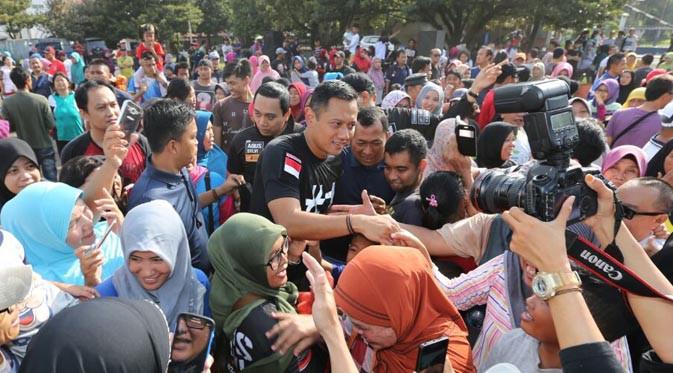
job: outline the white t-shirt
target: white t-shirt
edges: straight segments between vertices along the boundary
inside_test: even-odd
[[[663,143],[656,139],[656,138],[658,134],[655,134],[655,135],[651,137],[647,143],[643,148],[643,150],[645,153],[647,162],[649,162],[659,150],[663,147],[664,143]]]

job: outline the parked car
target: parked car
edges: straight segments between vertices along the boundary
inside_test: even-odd
[[[65,39],[59,38],[44,38],[46,39],[41,39],[36,42],[34,46],[37,52],[44,55],[44,50],[49,46],[53,47],[57,51],[62,51],[69,54],[72,50],[72,44]]]
[[[360,46],[365,48],[369,48],[371,46],[375,46],[375,44],[379,41],[380,37],[379,35],[365,35],[367,36],[363,36],[360,42]],[[393,44],[392,43],[388,43],[388,50],[392,52],[395,48]]]
[[[100,58],[104,57],[104,52],[108,49],[105,42],[103,38],[87,38],[84,40],[85,54],[85,59],[88,61],[95,58]]]

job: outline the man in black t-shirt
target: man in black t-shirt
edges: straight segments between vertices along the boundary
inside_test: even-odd
[[[303,126],[294,123],[290,114],[290,97],[287,88],[276,82],[267,82],[260,87],[255,94],[254,103],[254,118],[255,126],[247,128],[236,134],[232,141],[229,156],[228,170],[232,173],[245,175],[246,187],[239,189],[241,200],[241,211],[247,212],[250,207],[250,192],[254,183],[256,164],[264,148],[270,141],[279,136],[303,131]]]
[[[328,81],[320,84],[313,93],[310,104],[305,110],[307,129],[302,133],[297,133],[276,138],[267,145],[258,161],[250,211],[264,216],[286,228],[290,237],[294,239],[319,240],[360,233],[374,242],[391,243],[390,235],[400,229],[389,215],[375,216],[364,215],[374,213],[369,197],[363,198],[363,205],[350,209],[346,215],[320,215],[327,213],[334,197],[335,180],[341,175],[340,153],[350,142],[358,113],[356,92],[346,83],[339,81]]]

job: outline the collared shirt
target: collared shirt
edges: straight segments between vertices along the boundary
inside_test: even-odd
[[[411,69],[406,65],[400,67],[397,63],[393,63],[395,64],[390,65],[386,72],[385,77],[386,80],[390,81],[390,84],[394,84],[396,83],[401,85],[405,85],[405,80],[411,73]]]
[[[34,93],[39,94],[47,98],[51,95],[52,92],[51,87],[51,83],[48,74],[44,73],[40,73],[40,75],[38,76],[31,75],[32,81],[32,87],[31,91]]]
[[[153,166],[150,155],[145,169],[131,191],[128,206],[129,210],[136,206],[149,201],[160,199],[169,202],[180,216],[183,222],[188,238],[193,266],[202,270],[206,273],[212,272],[207,253],[207,243],[208,237],[203,217],[200,210],[198,196],[184,167],[179,174],[168,173],[157,169]]]
[[[364,166],[358,162],[353,153],[350,146],[342,151],[341,156],[343,168],[343,173],[336,183],[336,189],[334,202],[337,204],[358,204],[362,203],[361,192],[366,189],[369,195],[373,195],[381,198],[388,203],[393,199],[394,192],[385,179],[383,172],[384,166],[383,160],[376,166]]]

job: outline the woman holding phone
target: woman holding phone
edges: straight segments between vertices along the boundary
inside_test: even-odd
[[[208,279],[202,271],[192,268],[188,241],[183,222],[173,207],[165,200],[155,200],[137,206],[128,212],[121,229],[121,236],[124,264],[112,276],[96,287],[102,297],[117,297],[131,299],[149,299],[158,305],[166,316],[171,332],[176,330],[179,313],[188,312],[208,316],[210,312],[207,301]]]

